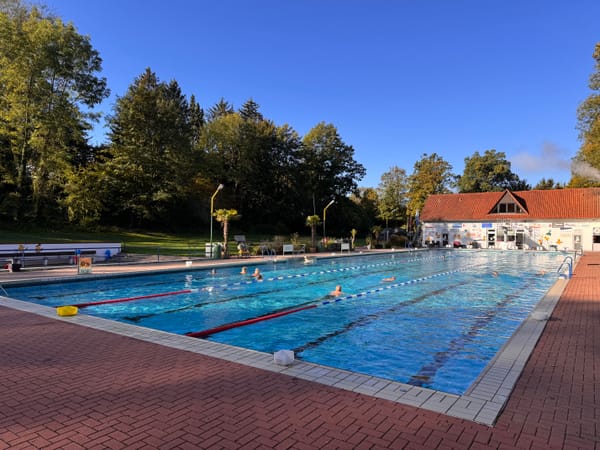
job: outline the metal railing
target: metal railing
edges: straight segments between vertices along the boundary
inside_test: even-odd
[[[570,256],[566,256],[561,264],[557,270],[557,274],[558,274],[560,278],[564,278],[571,279],[572,277],[573,262],[573,258]],[[566,266],[567,270],[567,276],[563,271],[563,270]]]

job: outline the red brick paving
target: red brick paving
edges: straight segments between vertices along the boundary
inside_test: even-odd
[[[6,308],[0,306],[0,448],[89,449],[149,448],[288,449],[384,449],[599,449],[600,437],[600,253],[584,255],[577,267],[503,412],[494,428],[391,402],[200,355],[173,349]]]

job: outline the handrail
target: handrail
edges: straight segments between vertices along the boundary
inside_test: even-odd
[[[1,283],[0,285],[0,289],[4,294],[4,296],[8,297],[8,293],[7,292],[2,285]]]
[[[559,277],[562,277],[570,279],[572,278],[573,258],[570,256],[566,256],[561,264],[557,270]],[[561,272],[561,271],[565,265],[567,266],[568,270],[568,276],[565,276],[565,274]]]

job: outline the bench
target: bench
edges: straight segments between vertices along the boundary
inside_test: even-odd
[[[75,251],[71,251],[57,250],[59,251],[21,252],[3,252],[0,256],[0,260],[4,261],[5,266],[6,265],[12,262],[17,264],[21,267],[30,266],[46,266],[52,263],[55,264],[74,264],[79,257],[93,257],[96,255],[96,251],[92,250],[84,250],[79,252],[77,255]]]
[[[295,246],[292,244],[284,244],[282,254],[284,255],[287,253],[294,254],[298,254],[305,253],[305,244],[300,244],[302,245]]]

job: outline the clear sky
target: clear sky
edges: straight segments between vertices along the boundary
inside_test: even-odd
[[[113,93],[98,109],[109,114],[117,96],[123,96],[136,77],[148,67],[163,81],[176,80],[188,97],[193,94],[205,110],[223,98],[237,108],[250,98],[259,104],[262,114],[279,125],[288,124],[302,136],[320,122],[335,124],[343,141],[355,149],[355,159],[366,167],[367,175],[358,185],[376,187],[382,174],[395,165],[412,174],[414,163],[425,153],[436,153],[452,164],[454,173],[463,173],[464,158],[491,148],[505,153],[516,173],[533,185],[543,177],[566,183],[570,177],[569,165],[580,144],[576,127],[577,106],[592,93],[587,83],[594,69],[593,50],[600,37],[600,0],[163,0],[45,0],[50,11],[76,26],[80,34],[88,35],[103,60],[103,72]],[[94,144],[105,140],[101,125],[93,134]]]

